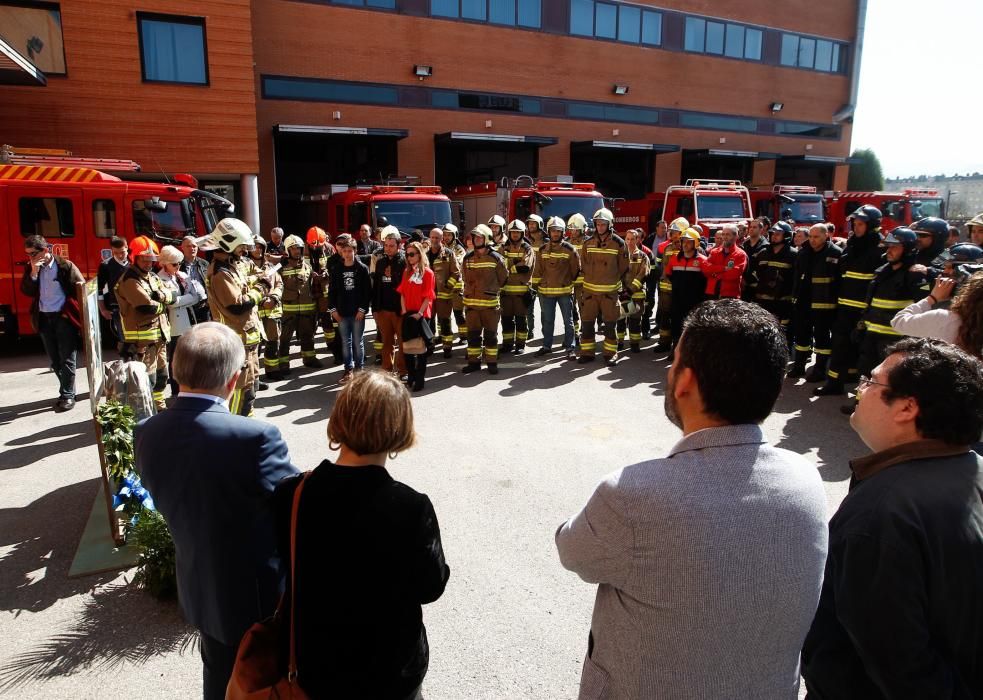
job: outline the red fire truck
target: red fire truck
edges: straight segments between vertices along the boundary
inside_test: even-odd
[[[116,234],[128,239],[147,234],[164,243],[175,242],[187,235],[201,236],[211,231],[219,220],[233,211],[232,203],[212,193],[198,189],[196,180],[189,175],[175,175],[173,184],[127,181],[99,170],[95,166],[115,171],[139,171],[140,166],[132,161],[76,158],[65,152],[15,152],[5,145],[0,162],[0,341],[32,333],[29,316],[30,300],[20,293],[20,282],[27,264],[23,250],[23,240],[29,235],[40,234],[52,245],[54,253],[72,260],[87,279],[95,276],[100,262],[111,256],[109,239]]]
[[[491,216],[499,214],[508,222],[517,219],[524,220],[531,214],[537,214],[547,221],[553,216],[559,216],[566,221],[573,213],[581,213],[589,222],[596,211],[605,206],[603,195],[595,189],[594,183],[564,182],[561,177],[548,180],[537,180],[524,174],[512,180],[504,178],[499,182],[490,182],[454,187],[449,194],[454,201],[463,204],[458,226],[463,230],[488,221]]]
[[[945,218],[945,200],[936,189],[926,188],[907,188],[900,192],[827,192],[825,196],[828,212],[828,220],[836,225],[837,232],[845,236],[849,234],[850,228],[847,217],[860,206],[872,205],[880,209],[883,215],[881,232],[885,233],[899,226],[907,226],[924,217],[934,217]]]
[[[330,193],[314,194],[307,197],[311,202],[324,202],[323,220],[332,241],[343,232],[356,235],[361,224],[369,224],[373,229],[389,225],[396,226],[405,237],[416,228],[426,236],[431,228],[441,226],[452,221],[451,204],[450,199],[442,193],[440,187],[409,184],[409,179],[392,179],[381,185],[332,185]]]
[[[627,200],[616,202],[614,206],[615,222],[620,229],[640,226],[649,231],[654,228],[654,222],[662,219],[669,222],[678,217],[685,217],[692,224],[700,224],[706,228],[715,229],[727,223],[736,223],[753,218],[748,189],[736,180],[724,180],[690,179],[683,185],[670,186],[665,193],[652,193],[639,200]]]
[[[810,225],[826,221],[825,201],[822,194],[818,192],[816,187],[810,186],[776,185],[769,188],[756,188],[749,191],[754,217],[766,216],[773,222],[780,220],[790,221],[795,225]]]

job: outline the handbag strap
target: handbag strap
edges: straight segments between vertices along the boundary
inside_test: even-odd
[[[295,621],[296,589],[296,555],[297,525],[301,493],[307,478],[311,472],[306,472],[302,477],[294,494],[291,515],[290,553],[290,579],[291,585],[289,638],[288,682],[294,682],[297,677]]]

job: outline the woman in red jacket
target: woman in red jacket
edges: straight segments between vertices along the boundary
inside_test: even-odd
[[[401,335],[408,373],[407,386],[415,391],[423,390],[424,385],[428,354],[430,350],[430,339],[423,334],[430,329],[428,320],[432,313],[432,304],[436,297],[434,272],[430,269],[428,259],[419,241],[407,244],[405,254],[407,263],[402,281],[397,290],[401,297],[404,331]],[[411,325],[416,335],[406,330]]]
[[[740,298],[743,273],[747,266],[748,260],[746,253],[736,245],[737,229],[736,224],[726,224],[718,233],[716,239],[717,245],[708,252],[708,260],[703,266],[703,272],[707,279],[707,284],[705,292],[707,299],[732,298]]]

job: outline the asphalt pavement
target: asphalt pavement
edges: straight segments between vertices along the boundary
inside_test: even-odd
[[[437,513],[451,576],[443,598],[423,610],[432,652],[424,695],[435,700],[526,698],[548,700],[576,697],[582,658],[585,653],[594,588],[560,567],[552,537],[558,525],[582,506],[602,476],[624,465],[664,455],[681,435],[662,412],[667,362],[646,343],[641,354],[624,354],[618,366],[579,365],[554,356],[534,359],[538,337],[520,357],[502,357],[500,375],[461,374],[465,347],[456,345],[453,360],[432,357],[425,390],[413,398],[419,444],[387,465],[394,477],[431,496]],[[98,487],[99,469],[84,369],[79,375],[79,403],[71,413],[52,412],[58,385],[37,342],[23,342],[15,352],[0,356],[0,695],[34,698],[200,697],[200,670],[193,632],[182,620],[176,604],[161,604],[128,583],[133,571],[69,579],[67,573]],[[811,398],[809,383],[789,380],[774,413],[763,426],[770,442],[804,455],[821,472],[832,513],[846,492],[849,459],[867,453],[838,409],[843,400]],[[330,456],[325,429],[342,371],[318,343],[325,370],[301,368],[295,352],[294,374],[260,394],[255,413],[280,427],[297,466],[307,470]]]

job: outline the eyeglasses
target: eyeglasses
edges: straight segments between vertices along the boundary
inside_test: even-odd
[[[890,385],[883,383],[877,382],[872,380],[869,376],[864,375],[859,378],[858,391],[861,391],[872,385],[880,386],[890,388]]]
[[[412,252],[407,252],[406,255],[407,258],[414,258],[418,256],[419,255],[415,252],[410,251]]]

